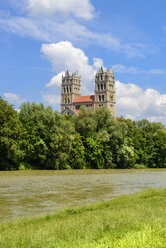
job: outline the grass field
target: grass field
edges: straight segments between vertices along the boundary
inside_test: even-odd
[[[39,217],[22,219],[8,223],[4,223],[0,224],[0,248],[83,248],[160,248],[166,247],[166,189],[158,190],[147,189],[145,191],[132,195],[115,198],[108,202],[97,203],[77,208],[69,209],[60,212],[54,215]]]

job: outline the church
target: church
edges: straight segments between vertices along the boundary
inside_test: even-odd
[[[95,76],[95,86],[94,95],[82,96],[81,95],[81,76],[78,75],[78,72],[74,73],[70,75],[68,71],[65,74],[65,76],[62,76],[61,93],[61,111],[62,115],[70,115],[68,114],[74,115],[79,113],[80,109],[81,106],[85,106],[85,107],[95,111],[96,108],[103,106],[109,110],[111,115],[115,117],[115,109],[116,105],[115,100],[115,81],[114,74],[112,68],[109,70],[105,70],[101,67],[97,72]]]

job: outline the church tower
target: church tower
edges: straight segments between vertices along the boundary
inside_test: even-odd
[[[112,68],[109,70],[104,71],[102,67],[97,71],[95,78],[95,109],[98,107],[105,106],[110,112],[112,116],[115,116],[115,104],[116,106],[115,99],[115,80]]]
[[[71,108],[72,109],[74,108],[73,103],[76,97],[81,95],[81,78],[78,74],[78,72],[74,73],[75,74],[70,75],[68,71],[65,74],[65,76],[62,75],[61,95],[61,112],[67,107]]]

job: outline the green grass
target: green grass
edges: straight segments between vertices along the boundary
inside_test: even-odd
[[[166,247],[166,189],[162,190],[155,190],[149,189],[142,192],[132,195],[115,198],[108,202],[105,202],[88,205],[82,207],[65,210],[54,215],[50,215],[42,217],[29,218],[17,220],[9,223],[2,223],[0,226],[0,248],[82,248],[161,248]]]

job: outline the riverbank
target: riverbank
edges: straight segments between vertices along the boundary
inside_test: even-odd
[[[140,248],[144,247],[149,248],[155,248],[166,247],[165,243],[166,237],[166,189],[160,190],[155,190],[149,189],[133,195],[117,197],[108,202],[98,203],[62,211],[54,215],[49,215],[42,217],[28,218],[6,223],[0,224],[0,247],[3,248],[59,248],[128,248]]]
[[[27,176],[32,175],[39,176],[43,176],[43,174],[50,175],[69,175],[78,174],[76,175],[87,174],[107,174],[120,172],[121,173],[135,172],[139,172],[162,171],[166,171],[166,168],[136,168],[128,168],[124,169],[77,169],[59,170],[35,170],[30,169],[22,170],[17,170],[9,171],[11,170],[5,171],[0,171],[0,177],[7,176]]]

